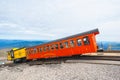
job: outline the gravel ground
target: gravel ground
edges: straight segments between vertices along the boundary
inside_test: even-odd
[[[26,64],[24,64],[12,67],[7,67],[9,66],[4,67],[0,67],[0,80],[120,80],[120,66],[110,65],[93,64],[77,63],[63,63],[61,64],[48,64],[38,65],[30,66]]]

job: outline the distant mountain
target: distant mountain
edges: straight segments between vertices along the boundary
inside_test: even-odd
[[[120,52],[120,42],[116,42],[104,41],[98,41],[97,43],[99,47],[100,48],[101,48],[106,51],[107,50],[119,50]]]
[[[25,47],[29,47],[42,44],[48,42],[48,40],[32,41],[24,40],[10,40],[0,39],[0,49],[13,48],[18,48]],[[116,42],[104,41],[97,41],[97,43],[100,49],[101,48],[104,50],[120,50],[120,42]]]
[[[38,45],[43,43],[48,42],[47,40],[35,41],[21,40],[6,40],[0,39],[0,49],[9,48],[15,48],[28,47]]]

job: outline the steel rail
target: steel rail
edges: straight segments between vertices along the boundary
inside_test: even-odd
[[[0,67],[5,67],[6,66],[13,67],[18,65],[27,64],[31,66],[34,65],[50,64],[54,64],[69,63],[85,63],[98,64],[104,64],[108,65],[106,64],[115,65],[114,62],[118,62],[117,63],[116,65],[120,65],[120,56],[88,56],[84,55],[82,56],[78,56],[66,57],[56,58],[46,59],[42,59],[31,61],[20,63],[18,63],[14,64],[16,63],[11,63],[0,65]],[[106,63],[102,63],[103,60],[105,62],[106,61]],[[108,64],[107,62],[108,60],[109,62]],[[110,63],[110,61],[112,62],[114,63]],[[99,59],[99,63],[98,61]],[[96,61],[98,62],[95,62]],[[101,60],[101,63],[100,62]]]

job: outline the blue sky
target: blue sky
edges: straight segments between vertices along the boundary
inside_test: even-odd
[[[120,41],[120,0],[0,0],[0,39],[14,39],[33,40],[52,40],[56,39],[75,34],[90,30],[96,28],[98,28],[101,34],[97,35],[97,40],[100,41]]]

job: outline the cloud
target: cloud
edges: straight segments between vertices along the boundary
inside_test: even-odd
[[[15,28],[16,26],[17,28],[17,24],[11,23],[0,23],[0,27],[5,27],[6,26]]]
[[[99,38],[103,41],[118,41],[119,43],[120,37],[119,38],[120,32],[120,20],[116,20],[118,21],[113,21],[105,23],[100,26],[99,27],[100,31],[100,35]]]
[[[10,1],[11,0],[2,0],[4,1],[0,1],[0,37],[3,38],[7,38],[9,35],[9,39],[39,39],[37,40],[44,39],[55,39],[60,38],[71,35],[83,32],[84,31],[90,30],[98,27],[100,30],[101,34],[100,38],[98,35],[99,40],[117,40],[116,38],[119,33],[117,33],[118,27],[117,28],[113,28],[115,24],[117,26],[119,25],[120,15],[120,1],[118,0],[73,0],[47,0],[22,0],[18,1],[14,0]],[[111,30],[115,30],[113,34],[109,34],[109,30],[110,32]],[[113,37],[109,37],[112,35],[114,35]],[[108,29],[108,26],[112,26],[110,27]]]

